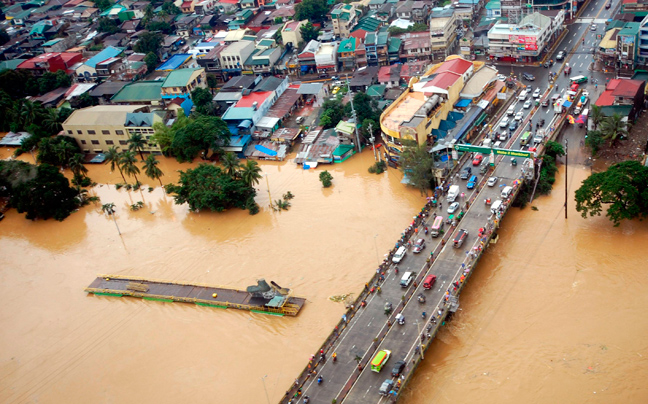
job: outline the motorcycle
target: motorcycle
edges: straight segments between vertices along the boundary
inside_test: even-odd
[[[417,298],[419,303],[421,303],[422,304],[426,302],[426,298],[425,297],[423,294],[419,294]]]
[[[318,385],[321,385],[322,381],[323,383],[323,379],[320,375],[317,380]]]

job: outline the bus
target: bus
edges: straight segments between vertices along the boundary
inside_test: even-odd
[[[444,224],[442,216],[437,216],[434,220],[433,224],[431,228],[431,236],[434,237],[438,237],[440,233],[440,230],[443,229]]]
[[[371,363],[371,370],[378,373],[380,372],[388,360],[391,354],[391,351],[387,350],[381,350],[376,354]]]
[[[520,144],[522,146],[528,145],[527,144],[529,143],[531,136],[531,132],[526,131],[521,137]]]

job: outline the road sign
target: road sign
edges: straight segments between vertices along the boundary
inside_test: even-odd
[[[455,145],[454,148],[456,151],[467,152],[475,152],[483,154],[490,154],[492,150],[495,155],[500,155],[517,157],[526,158],[534,158],[536,153],[526,151],[518,150],[514,150],[494,148],[484,147],[469,145]]]

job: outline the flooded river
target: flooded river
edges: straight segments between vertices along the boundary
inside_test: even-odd
[[[89,176],[100,184],[90,192],[117,206],[116,220],[123,234],[120,238],[113,222],[92,204],[63,221],[30,222],[12,210],[0,224],[0,321],[0,403],[68,403],[89,401],[103,403],[170,403],[190,401],[217,403],[276,403],[344,311],[341,304],[329,301],[328,297],[358,291],[424,200],[417,191],[403,188],[397,171],[378,176],[366,172],[374,157],[368,151],[339,165],[325,167],[334,175],[333,188],[323,189],[318,179],[319,170],[298,170],[292,162],[261,164],[266,177],[257,187],[262,212],[254,217],[243,211],[189,213],[186,206],[178,206],[158,187],[152,192],[117,191],[111,184],[122,181],[119,173],[109,173],[106,166],[91,166]],[[627,223],[615,230],[605,218],[581,219],[570,205],[570,219],[565,222],[560,191],[532,203],[540,210],[515,210],[505,218],[499,243],[485,255],[461,299],[461,310],[441,333],[402,402],[409,404],[464,402],[496,403],[531,402],[535,403],[646,402],[646,353],[648,283],[642,248],[648,241],[645,223]],[[260,278],[272,280],[309,299],[297,318],[282,318],[239,311],[87,295],[82,291],[97,275],[106,273],[246,288]],[[274,201],[289,190],[296,196],[289,211],[274,212],[268,208],[268,185]],[[160,165],[165,183],[177,180],[177,170],[191,167],[165,159]],[[570,188],[573,192],[588,171],[571,170]],[[143,199],[145,209],[129,212],[128,205]]]

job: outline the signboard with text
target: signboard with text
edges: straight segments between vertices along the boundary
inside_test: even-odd
[[[483,154],[490,154],[491,152],[497,155],[501,155],[508,156],[524,158],[534,158],[536,153],[526,151],[518,150],[514,150],[494,148],[484,147],[469,145],[455,145],[454,148],[456,151],[467,152],[475,152]]]

